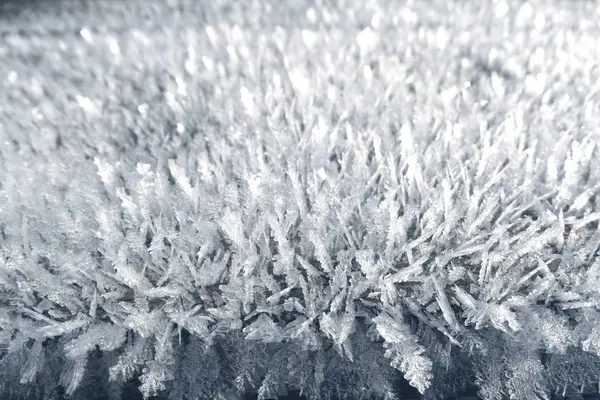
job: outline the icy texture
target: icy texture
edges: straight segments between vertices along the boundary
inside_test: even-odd
[[[61,4],[47,13],[26,13],[0,24],[0,398],[55,398],[63,391],[75,398],[86,398],[100,386],[116,399],[123,383],[136,377],[146,398],[164,391],[170,399],[207,398],[252,391],[267,399],[297,388],[312,399],[341,397],[394,399],[395,380],[402,376],[429,399],[442,398],[475,381],[484,399],[530,399],[594,388],[600,363],[600,195],[600,167],[597,144],[600,133],[600,8],[593,2],[543,1],[343,1],[287,2],[174,0],[170,1],[94,2],[78,8]]]

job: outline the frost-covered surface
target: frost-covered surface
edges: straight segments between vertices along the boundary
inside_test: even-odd
[[[592,1],[345,1],[287,2],[174,0],[83,3],[68,2],[46,10],[0,19],[0,398],[53,399],[65,393],[84,400],[102,392],[119,399],[123,383],[136,377],[146,397],[162,391],[168,399],[213,398],[231,392],[257,391],[262,399],[299,388],[310,398],[394,398],[395,381],[401,375],[428,398],[449,396],[475,381],[483,399],[537,399],[557,393],[597,390],[600,361],[600,237],[599,90],[600,8]]]

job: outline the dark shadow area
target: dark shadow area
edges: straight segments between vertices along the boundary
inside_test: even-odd
[[[479,400],[480,398],[477,394],[478,390],[476,386],[473,385],[458,393],[458,395],[454,398],[457,400]]]
[[[301,397],[299,392],[292,392],[286,396],[281,398],[281,400],[306,400],[306,398],[302,396]],[[242,400],[257,400],[258,397],[257,394],[248,394],[244,396],[243,396]]]
[[[131,380],[125,383],[122,393],[122,399],[129,399],[136,400],[138,399],[143,400],[142,394],[138,388],[141,383],[138,378],[134,380]]]

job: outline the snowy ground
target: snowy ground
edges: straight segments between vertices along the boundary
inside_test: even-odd
[[[227,337],[217,348],[235,355],[221,367],[242,391],[255,385],[263,397],[278,391],[281,383],[334,394],[336,388],[391,397],[391,379],[401,374],[426,396],[449,395],[476,381],[483,398],[533,399],[545,393],[597,388],[600,359],[600,259],[596,258],[600,240],[600,168],[597,145],[600,134],[600,7],[594,1],[247,1],[139,0],[135,1],[43,2],[0,8],[0,266],[0,391],[32,397],[47,393],[57,381],[76,397],[89,398],[94,370],[119,378],[108,390],[116,400],[121,382],[141,374],[142,392],[152,394],[167,385],[173,400],[191,387],[199,397],[217,393],[216,361],[198,361],[209,338]],[[107,354],[101,359],[87,360],[97,344]],[[276,342],[294,342],[275,354]],[[231,339],[242,328],[246,340]],[[182,330],[186,348],[178,354]],[[247,371],[263,371],[258,379]]]

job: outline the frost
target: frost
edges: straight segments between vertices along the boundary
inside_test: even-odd
[[[355,324],[355,317],[354,313],[334,314],[329,313],[323,315],[320,321],[321,330],[329,337],[330,337],[336,345],[341,345],[345,344],[349,337],[354,332]]]
[[[195,23],[208,10],[188,0],[103,5],[66,14],[57,28],[54,17],[28,16],[36,20],[3,27],[0,70],[0,398],[31,397],[59,398],[61,390],[86,399],[107,373],[113,398],[127,381],[140,380],[143,395],[165,394],[172,400],[216,398],[253,391],[267,399],[298,388],[311,400],[345,397],[392,399],[398,371],[427,398],[450,397],[473,376],[483,399],[539,399],[592,382],[600,360],[600,261],[598,131],[595,60],[598,13],[591,1],[578,7],[530,2],[409,2],[400,7],[390,1],[273,4],[219,0],[209,10],[211,25]]]
[[[372,249],[367,249],[365,250],[361,250],[356,252],[356,258],[364,274],[369,278],[375,277],[376,272],[377,274],[376,263],[374,257],[374,253]]]
[[[171,159],[168,162],[169,169],[171,173],[180,187],[183,192],[192,200],[193,194],[193,189],[190,183],[184,168],[178,165],[175,160]]]
[[[84,327],[89,324],[89,320],[85,320],[77,320],[69,321],[61,323],[55,323],[51,325],[45,326],[39,329],[38,332],[42,335],[46,337],[51,337],[63,335]]]
[[[28,358],[25,365],[20,382],[23,383],[28,383],[33,381],[36,374],[42,366],[44,361],[44,355],[43,344],[41,340],[36,340],[28,354]]]
[[[508,379],[506,383],[508,393],[511,400],[523,399],[542,400],[550,400],[549,388],[546,380],[544,368],[535,351],[530,351],[514,346],[516,348],[508,348],[507,355]]]
[[[245,338],[248,340],[261,340],[266,343],[273,342],[277,342],[281,341],[281,336],[282,336],[280,328],[268,317],[264,314],[260,314],[258,318],[253,323],[246,327],[243,331],[246,335]]]
[[[66,388],[66,394],[72,395],[75,391],[84,377],[86,364],[87,364],[86,357],[82,356],[74,360],[67,360],[66,364],[61,374],[59,383]]]
[[[377,330],[380,336],[385,340],[386,348],[386,357],[391,358],[391,365],[395,368],[403,372],[406,379],[422,393],[430,386],[432,363],[427,357],[422,354],[426,351],[422,346],[418,344],[417,338],[410,332],[408,327],[400,320],[401,317],[397,313],[393,314],[381,314],[374,318]]]
[[[110,351],[118,348],[124,343],[126,330],[124,328],[110,324],[100,324],[90,328],[85,332],[70,342],[65,346],[65,350],[68,357],[75,359],[85,356],[97,346],[102,350]]]

